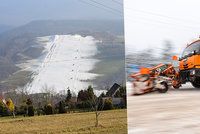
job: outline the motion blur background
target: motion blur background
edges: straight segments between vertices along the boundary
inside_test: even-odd
[[[126,49],[126,65],[127,79],[128,101],[128,125],[129,133],[138,134],[161,134],[163,133],[167,134],[178,133],[196,133],[199,128],[198,126],[199,118],[198,114],[200,109],[198,108],[200,104],[198,98],[200,97],[199,90],[194,88],[189,84],[184,85],[181,89],[175,90],[171,90],[165,94],[152,93],[140,96],[131,96],[132,90],[132,84],[129,76],[130,74],[138,71],[141,66],[145,66],[147,67],[161,63],[172,63],[171,56],[174,55],[178,55],[179,57],[186,45],[195,39],[199,38],[200,32],[199,33],[200,28],[199,24],[200,22],[199,9],[200,2],[195,0],[187,1],[189,0],[171,0],[165,1],[153,0],[149,1],[143,0],[124,0],[125,35]]]

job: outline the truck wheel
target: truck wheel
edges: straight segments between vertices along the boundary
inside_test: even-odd
[[[162,89],[160,88],[157,90],[161,93],[166,93],[168,90],[168,84],[166,82],[162,82],[161,85],[163,85],[163,87]]]
[[[200,88],[200,77],[196,78],[195,79],[193,82],[191,82],[193,86],[193,87],[198,88]]]
[[[198,88],[200,88],[200,84],[196,82],[192,82],[193,87]]]

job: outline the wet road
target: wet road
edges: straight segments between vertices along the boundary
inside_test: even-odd
[[[177,90],[171,88],[167,93],[163,94],[156,92],[151,93],[139,96],[128,96],[128,128],[130,134],[200,134],[200,89],[196,89],[188,87],[183,87]],[[129,94],[131,93],[129,88]]]

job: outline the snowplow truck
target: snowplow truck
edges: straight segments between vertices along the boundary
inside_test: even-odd
[[[197,40],[196,40],[189,44],[187,46],[184,50],[180,58],[179,59],[179,70],[180,80],[182,84],[185,84],[187,82],[191,82],[192,85],[196,88],[200,88],[200,38]]]

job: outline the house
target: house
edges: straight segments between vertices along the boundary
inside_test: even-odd
[[[118,90],[119,90],[121,86],[119,84],[115,83],[114,84],[107,92],[106,95],[109,97],[114,97],[114,96]]]
[[[125,101],[123,97],[115,97],[115,95],[120,88],[121,86],[119,84],[115,83],[114,84],[108,91],[107,90],[106,97],[101,98],[103,99],[103,102],[108,99],[112,100],[112,104],[115,106],[123,107],[125,105]]]

